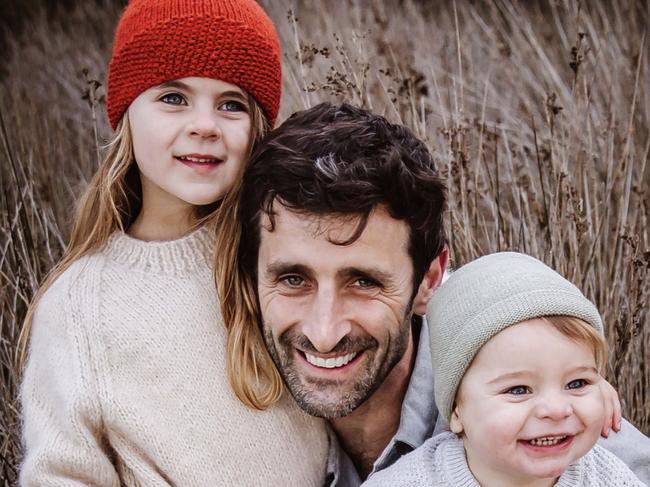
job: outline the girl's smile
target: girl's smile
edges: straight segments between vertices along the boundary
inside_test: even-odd
[[[190,155],[176,156],[175,157],[178,161],[187,166],[192,168],[202,174],[208,173],[217,168],[223,161],[223,159],[218,157],[206,154],[188,154]]]

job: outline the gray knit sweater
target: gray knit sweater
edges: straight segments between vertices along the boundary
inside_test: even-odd
[[[403,457],[390,467],[373,475],[363,485],[369,487],[411,487],[420,486],[481,487],[473,476],[467,464],[462,440],[454,434],[446,432],[430,439],[417,449]],[[602,447],[596,445],[583,457],[568,468],[556,482],[555,487],[645,487],[643,483],[635,476],[623,462]]]

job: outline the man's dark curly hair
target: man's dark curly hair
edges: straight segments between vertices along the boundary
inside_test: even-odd
[[[337,244],[346,245],[354,242],[362,234],[372,210],[382,205],[393,218],[406,221],[410,231],[409,253],[414,267],[414,294],[430,264],[440,253],[445,243],[443,216],[445,205],[445,186],[439,177],[432,157],[426,146],[406,127],[390,123],[384,118],[348,104],[337,105],[324,103],[294,114],[258,144],[252,155],[244,176],[239,212],[242,231],[239,250],[241,270],[253,278],[256,273],[262,214],[267,214],[274,229],[273,204],[277,203],[294,212],[317,216],[358,217],[357,229],[350,238]]]

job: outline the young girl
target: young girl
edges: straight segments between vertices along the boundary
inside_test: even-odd
[[[576,287],[544,264],[529,256],[515,253],[497,253],[480,258],[456,271],[435,294],[429,306],[429,326],[435,375],[435,399],[441,415],[449,422],[451,432],[434,437],[387,469],[370,478],[367,486],[416,486],[519,487],[534,486],[591,487],[644,486],[625,464],[611,453],[596,444],[605,420],[604,401],[599,385],[606,357],[602,323],[597,309]]]
[[[293,485],[321,485],[327,444],[323,423],[304,414],[287,398],[265,412],[244,406],[230,389],[226,368],[227,335],[220,313],[212,270],[218,208],[238,183],[252,145],[276,119],[280,98],[280,62],[278,40],[270,19],[253,0],[131,0],[118,25],[108,77],[108,116],[116,133],[108,153],[80,203],[67,252],[40,289],[26,321],[24,336],[30,339],[21,392],[25,453],[20,485],[166,486]]]

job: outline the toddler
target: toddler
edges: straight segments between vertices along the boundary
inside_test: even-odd
[[[451,431],[435,436],[388,468],[369,479],[367,486],[471,486],[475,487],[572,486],[644,486],[623,462],[596,443],[605,420],[604,401],[598,385],[607,358],[602,323],[598,310],[575,286],[538,260],[523,254],[504,252],[482,257],[459,269],[433,296],[428,317],[435,377],[435,399],[441,415],[448,421]]]

